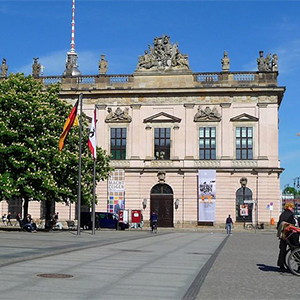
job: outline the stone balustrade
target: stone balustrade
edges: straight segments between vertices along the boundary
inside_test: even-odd
[[[67,90],[82,89],[86,88],[93,89],[128,88],[138,88],[143,87],[143,81],[149,81],[152,75],[144,76],[129,74],[122,74],[118,75],[86,75],[70,77],[62,76],[43,76],[39,78],[45,86],[58,83],[62,83],[62,89]],[[190,76],[191,79],[187,83],[186,87],[226,87],[230,86],[237,87],[241,86],[245,87],[262,86],[278,86],[277,80],[278,72],[268,72],[250,71],[248,72],[238,72],[192,73]],[[162,81],[164,76],[174,78],[171,76],[179,77],[183,75],[177,73],[171,73],[161,75]]]

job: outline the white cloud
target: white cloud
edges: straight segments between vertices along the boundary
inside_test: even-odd
[[[290,42],[281,47],[278,48],[273,51],[278,54],[278,65],[280,73],[292,73],[300,70],[300,40],[298,39]]]
[[[62,75],[65,69],[65,65],[67,54],[67,50],[60,50],[47,54],[43,56],[39,57],[39,62],[44,68],[44,76],[58,75]],[[95,53],[91,51],[82,51],[78,56],[78,61],[79,69],[83,75],[98,74],[98,63],[100,59],[100,55]],[[24,65],[17,69],[17,72],[21,72],[27,75],[32,73],[32,67],[33,61],[32,61],[25,65]]]

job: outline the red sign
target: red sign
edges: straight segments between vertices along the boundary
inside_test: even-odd
[[[124,212],[125,211],[121,210],[119,212],[119,222],[123,222]]]
[[[131,222],[134,223],[141,223],[141,210],[132,210],[131,215]]]

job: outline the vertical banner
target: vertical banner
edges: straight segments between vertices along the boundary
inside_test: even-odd
[[[116,170],[111,173],[111,174],[108,180],[108,197],[107,212],[119,214],[119,211],[125,209],[125,171],[123,170]]]
[[[198,170],[198,222],[215,222],[215,212],[216,190],[216,170]]]

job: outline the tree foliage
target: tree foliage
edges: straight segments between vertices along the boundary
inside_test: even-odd
[[[300,191],[293,187],[288,187],[290,186],[286,187],[283,191],[283,194],[290,194],[298,197],[299,195],[300,197]]]
[[[40,82],[30,76],[26,77],[22,74],[11,74],[7,79],[0,81],[0,199],[22,198],[28,206],[28,201],[35,200],[42,201],[51,200],[65,202],[76,202],[78,190],[79,128],[73,126],[66,140],[64,150],[58,153],[58,144],[64,123],[72,109],[71,105],[58,98],[60,86],[56,85],[51,86],[45,90]],[[89,127],[86,120],[83,125],[82,156],[82,203],[90,204],[92,200],[93,172],[93,159],[88,149],[87,144]],[[109,162],[110,158],[103,149],[97,148],[96,175],[96,182],[107,178],[110,171]]]

